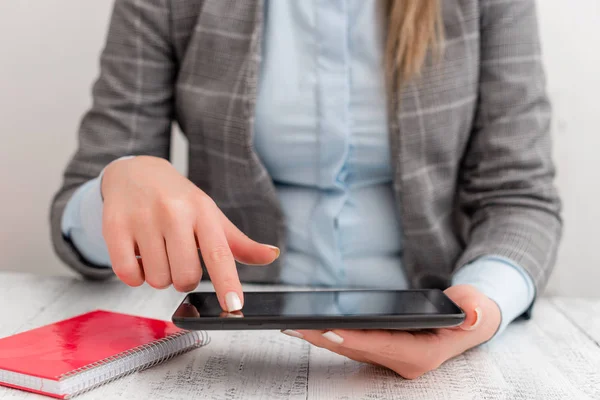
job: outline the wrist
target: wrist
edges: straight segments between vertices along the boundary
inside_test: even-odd
[[[102,171],[99,176],[100,184],[100,193],[103,200],[105,198],[105,194],[109,189],[110,184],[109,182],[113,180],[111,177],[119,173],[114,171],[122,163],[126,162],[139,157],[133,156],[124,156],[110,162]]]
[[[483,318],[482,328],[480,332],[481,338],[480,344],[488,341],[494,337],[499,330],[502,324],[502,313],[500,308],[496,302],[485,294],[480,292],[482,299]]]

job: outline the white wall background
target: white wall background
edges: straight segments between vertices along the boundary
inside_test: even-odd
[[[49,238],[48,215],[50,199],[59,186],[63,167],[76,146],[76,132],[81,116],[90,104],[90,86],[98,72],[98,56],[103,44],[112,4],[110,0],[83,1],[77,0],[0,0],[0,270],[24,271],[47,274],[70,274],[53,254]],[[559,0],[538,0],[540,21],[550,91],[554,105],[554,143],[559,175],[557,181],[565,202],[564,215],[566,224],[557,267],[549,286],[549,292],[573,295],[600,295],[600,238],[597,234],[600,223],[600,106],[600,0],[577,0],[568,4]],[[178,135],[174,141],[174,162],[181,171],[185,171],[185,143]]]

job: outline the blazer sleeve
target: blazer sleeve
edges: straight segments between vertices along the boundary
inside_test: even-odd
[[[542,66],[535,0],[481,0],[480,21],[480,68],[478,105],[470,138],[459,177],[459,205],[470,221],[466,249],[458,261],[457,269],[482,256],[495,255],[508,258],[525,269],[534,282],[536,294],[543,290],[552,271],[562,230],[561,202],[554,184],[555,168],[553,164],[550,132],[551,108],[546,92],[544,71]]]
[[[151,155],[168,159],[170,151],[171,126],[173,118],[173,96],[176,71],[171,36],[169,0],[148,0],[143,2],[131,0],[116,0],[113,8],[106,41],[100,57],[100,73],[92,88],[92,106],[82,118],[78,132],[78,147],[64,169],[62,185],[53,198],[50,209],[51,238],[55,252],[62,261],[86,278],[93,279],[105,279],[113,275],[112,269],[96,268],[83,259],[61,229],[61,217],[70,198],[81,185],[98,176],[106,165],[117,158],[128,155]]]

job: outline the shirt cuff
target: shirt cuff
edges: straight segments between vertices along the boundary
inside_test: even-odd
[[[98,267],[104,268],[111,267],[110,259],[106,244],[102,233],[103,201],[101,190],[101,185],[104,169],[103,169],[99,176],[87,182],[77,189],[67,204],[62,217],[61,228],[64,235],[69,238],[81,256],[91,264]],[[117,159],[131,158],[131,155]]]
[[[535,287],[532,279],[524,269],[509,259],[498,256],[486,256],[476,260],[460,269],[453,277],[452,285],[465,284],[472,285],[496,303],[501,311],[501,324],[494,337],[498,336],[511,322],[523,314],[529,307],[533,301],[535,294]]]

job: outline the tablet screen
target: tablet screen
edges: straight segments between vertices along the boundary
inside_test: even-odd
[[[239,317],[331,317],[403,315],[420,314],[449,314],[462,312],[438,290],[408,290],[404,291],[376,290],[349,290],[351,291],[253,292],[244,293],[245,302]],[[186,300],[189,306],[178,311],[178,317],[189,317],[196,318],[225,316],[216,296],[214,293],[191,293]]]

